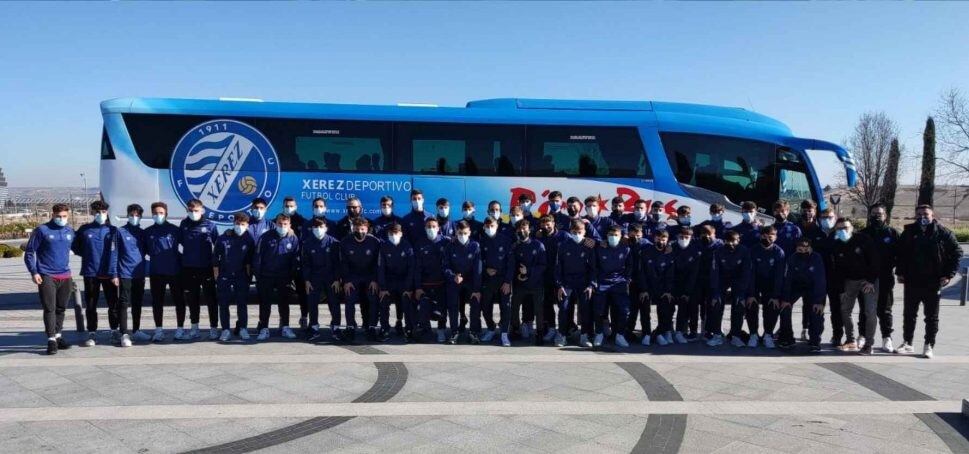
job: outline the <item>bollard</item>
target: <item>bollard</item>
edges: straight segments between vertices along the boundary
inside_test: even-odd
[[[962,269],[962,289],[960,301],[960,306],[965,306],[967,301],[967,296],[969,296],[969,278],[969,267]]]

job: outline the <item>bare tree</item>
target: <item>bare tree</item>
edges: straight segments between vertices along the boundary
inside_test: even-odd
[[[936,111],[938,142],[942,150],[941,157],[937,159],[942,162],[947,173],[963,175],[969,171],[969,102],[959,89],[953,88],[941,95],[940,104]]]
[[[892,142],[898,135],[898,129],[895,123],[883,112],[868,112],[861,115],[852,135],[847,140],[847,145],[855,158],[858,184],[847,191],[848,196],[868,209],[873,205],[886,199],[885,187]]]

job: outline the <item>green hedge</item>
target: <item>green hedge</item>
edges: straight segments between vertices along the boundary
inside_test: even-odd
[[[11,248],[4,251],[3,252],[2,256],[5,258],[12,258],[21,257],[24,255],[24,251],[15,248]]]
[[[953,229],[953,233],[955,234],[957,241],[962,242],[969,242],[969,227],[961,227]]]

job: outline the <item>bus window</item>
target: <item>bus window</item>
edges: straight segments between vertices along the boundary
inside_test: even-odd
[[[522,139],[524,128],[519,126],[413,123],[397,123],[396,136],[400,170],[421,174],[451,174],[485,176],[516,176],[520,174]]]
[[[781,168],[778,173],[779,185],[779,192],[778,199],[787,201],[793,206],[795,206],[804,200],[813,200],[813,196],[810,184],[807,175],[801,171]]]
[[[651,170],[646,159],[644,148],[637,129],[625,127],[541,126],[533,126],[528,128],[528,175],[533,176],[573,176],[588,177],[651,178]]]
[[[769,206],[776,196],[776,188],[773,175],[774,165],[775,145],[765,142],[719,136],[679,133],[661,133],[662,142],[674,174],[680,183],[696,186],[722,194],[735,203],[751,200],[762,206]]]
[[[103,128],[102,134],[101,155],[101,160],[115,159],[114,151],[109,138],[106,132],[106,129]]]

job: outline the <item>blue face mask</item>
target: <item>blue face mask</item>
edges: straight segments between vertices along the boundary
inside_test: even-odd
[[[620,236],[617,236],[611,235],[607,237],[607,241],[610,247],[615,247],[619,244],[620,240]]]
[[[286,227],[278,226],[274,230],[281,236],[286,236],[290,228]]]
[[[842,229],[840,229],[835,232],[835,238],[840,241],[845,242],[846,242],[851,238],[851,234],[846,230]]]
[[[67,225],[67,218],[63,218],[57,217],[58,218],[53,218],[54,223],[58,226],[63,227]]]
[[[927,226],[932,223],[931,222],[927,217],[919,217],[919,224],[922,226]]]
[[[548,208],[549,208],[549,212],[554,213],[558,213],[560,210],[560,203],[556,203],[550,202]]]
[[[313,212],[314,216],[317,217],[324,217],[326,213],[326,208],[324,207],[314,207]]]
[[[249,210],[251,216],[257,220],[262,219],[263,215],[264,215],[265,209],[259,209],[253,208]]]
[[[165,222],[166,216],[161,214],[157,214],[152,216],[152,218],[155,224],[161,224]]]
[[[129,216],[128,219],[128,224],[132,226],[138,226],[140,222],[140,216]]]
[[[233,231],[237,234],[235,235],[240,235],[240,236],[246,232],[246,227],[237,224],[233,226]]]
[[[99,224],[103,225],[106,221],[108,216],[104,213],[100,213],[99,211],[94,217],[94,221]]]

